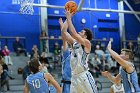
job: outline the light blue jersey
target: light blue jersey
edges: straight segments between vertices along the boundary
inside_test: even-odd
[[[121,66],[120,68],[120,72],[122,80],[124,87],[125,93],[140,93],[140,88],[138,83],[138,79],[137,74],[135,69],[132,73],[127,73]]]
[[[49,93],[49,90],[47,81],[45,80],[44,73],[43,72],[39,72],[35,74],[31,74],[27,77],[26,81],[27,79],[27,83],[29,87],[30,91],[30,93]]]
[[[62,61],[62,78],[66,80],[71,80],[71,73],[70,60],[70,52],[68,48],[67,47],[66,51],[63,52]]]
[[[63,51],[62,60],[62,79],[63,83],[62,81],[63,85],[63,93],[70,93],[70,85],[71,77],[71,73],[70,60],[70,52],[68,48],[67,47],[66,51]]]

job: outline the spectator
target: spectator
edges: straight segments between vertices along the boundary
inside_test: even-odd
[[[38,48],[37,49],[37,45],[33,45],[33,47],[31,53],[31,59],[34,58],[39,58],[40,56],[40,52]]]
[[[58,61],[59,61],[61,56],[60,55],[61,50],[58,43],[56,42],[55,41],[54,48],[54,70],[56,67],[57,64],[58,66]]]
[[[16,41],[13,42],[13,48],[17,55],[18,57],[19,55],[19,54],[23,52],[25,55],[26,57],[27,55],[26,50],[24,48],[22,44],[19,39],[19,37],[16,37]]]
[[[95,54],[97,54],[97,56],[101,59],[104,54],[106,54],[104,52],[100,47],[100,45],[96,45]]]
[[[45,58],[47,58],[47,53],[44,51],[42,52],[40,57]]]
[[[2,52],[4,56],[5,63],[8,65],[12,65],[13,64],[10,56],[9,57],[10,52],[7,46],[4,46],[4,50],[3,48]]]
[[[8,73],[9,69],[7,65],[6,65],[4,60],[3,59],[1,55],[0,57],[0,65],[2,65],[3,71],[7,71]],[[11,77],[11,79],[15,79],[13,78]]]
[[[60,52],[60,48],[58,42],[55,42],[54,47],[54,53],[55,55],[59,55],[61,51]]]
[[[95,55],[92,59],[88,61],[88,63],[90,70],[91,74],[96,76],[98,78],[100,73],[102,69],[101,70],[102,67],[100,59],[96,56],[98,55]]]
[[[115,62],[114,58],[113,60],[111,56],[108,60],[108,62],[110,66],[110,72],[114,73],[118,70],[117,67],[117,62]]]
[[[9,88],[9,83],[8,74],[6,70],[3,70],[1,74],[1,79],[0,77],[1,85],[1,91],[4,92],[5,92],[4,87],[5,84],[7,87],[7,91],[11,90]]]
[[[97,55],[96,55],[92,58],[92,62],[94,63],[92,63],[95,67],[101,65],[101,62]]]
[[[3,70],[7,70],[8,71],[9,70],[7,65],[5,63],[1,55],[0,57],[0,64],[2,65],[3,69]]]
[[[7,91],[9,91],[10,90],[9,85],[9,77],[11,80],[15,79],[10,76],[9,75],[6,69],[5,71],[1,65],[0,66],[0,75],[1,79],[0,77],[1,84],[0,82],[1,86],[0,84],[1,88],[1,91],[5,92],[3,91],[5,91],[4,88],[5,84],[7,87]]]
[[[110,67],[108,66],[110,66],[108,61],[107,61],[105,56],[103,55],[101,59],[100,58],[103,68],[103,72],[105,70],[109,70]]]
[[[132,42],[130,40],[127,47],[127,49],[130,49],[133,53],[134,51],[134,46]]]
[[[97,78],[98,76],[99,78],[99,75],[101,72],[102,69],[103,71],[101,61],[96,54],[92,59],[92,63],[95,70],[94,70]]]
[[[139,36],[137,38],[138,45],[135,56],[139,58],[139,62],[140,60],[140,33]]]
[[[41,53],[43,51],[47,51],[47,48],[46,43],[47,43],[46,39],[43,38],[48,36],[47,35],[45,31],[42,31],[40,36],[41,42]]]

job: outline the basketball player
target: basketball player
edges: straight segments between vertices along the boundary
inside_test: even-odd
[[[81,31],[82,32],[77,33],[73,25],[71,20],[72,14],[68,11],[66,11],[66,16],[67,20],[65,21],[63,26],[62,29],[63,34],[64,32],[65,38],[71,45],[72,43],[72,48],[73,48],[71,53],[71,57],[70,61],[71,67],[72,72],[71,85],[70,93],[97,93],[97,85],[96,87],[95,82],[91,74],[88,70],[89,70],[87,62],[88,61],[88,57],[90,53],[91,49],[91,45],[90,41],[92,38],[92,32],[90,30],[86,29],[86,28]],[[68,25],[71,35],[71,37],[65,30],[66,26],[64,25]]]
[[[110,89],[110,93],[125,93],[123,85],[121,81],[122,81],[120,76],[121,75],[117,76],[115,81],[113,85],[112,85]],[[106,71],[101,73],[103,74],[101,75],[105,76],[104,73],[108,73],[110,72]],[[115,74],[114,76],[116,76]]]
[[[68,44],[62,32],[61,37],[62,35],[63,47],[62,62],[62,93],[70,93],[71,78],[71,74],[70,59],[70,49],[68,48]],[[63,22],[61,17],[59,20],[60,27],[64,26],[63,25]],[[65,25],[66,28],[62,30],[65,30],[66,31],[68,27],[68,25]]]
[[[121,76],[121,77],[123,84],[125,92],[126,93],[140,93],[140,88],[138,84],[138,79],[136,71],[134,67],[133,63],[131,63],[131,58],[133,55],[132,56],[132,51],[131,51],[127,49],[123,49],[121,50],[121,54],[119,55],[114,51],[111,49],[111,41],[110,41],[107,48],[108,48],[109,51],[112,57],[121,65],[120,68],[119,74],[115,77],[111,75],[111,74],[106,71],[105,73],[104,71],[104,76],[108,77],[112,82],[115,82],[117,77]]]
[[[49,93],[48,82],[52,84],[57,90],[57,93],[61,93],[61,89],[59,85],[49,73],[47,73],[39,72],[39,67],[40,65],[37,59],[33,59],[29,64],[29,68],[32,74],[29,75],[26,79],[24,89],[24,93],[29,93],[30,90],[30,93]]]

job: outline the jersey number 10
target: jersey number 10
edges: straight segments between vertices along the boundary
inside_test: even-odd
[[[39,79],[35,79],[37,80],[33,80],[32,83],[34,88],[37,89],[35,88],[40,88],[40,83]]]

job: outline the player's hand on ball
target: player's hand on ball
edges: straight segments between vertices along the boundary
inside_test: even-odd
[[[70,11],[67,11],[65,12],[66,16],[67,19],[71,19],[71,18],[73,14],[74,13],[70,13]]]

